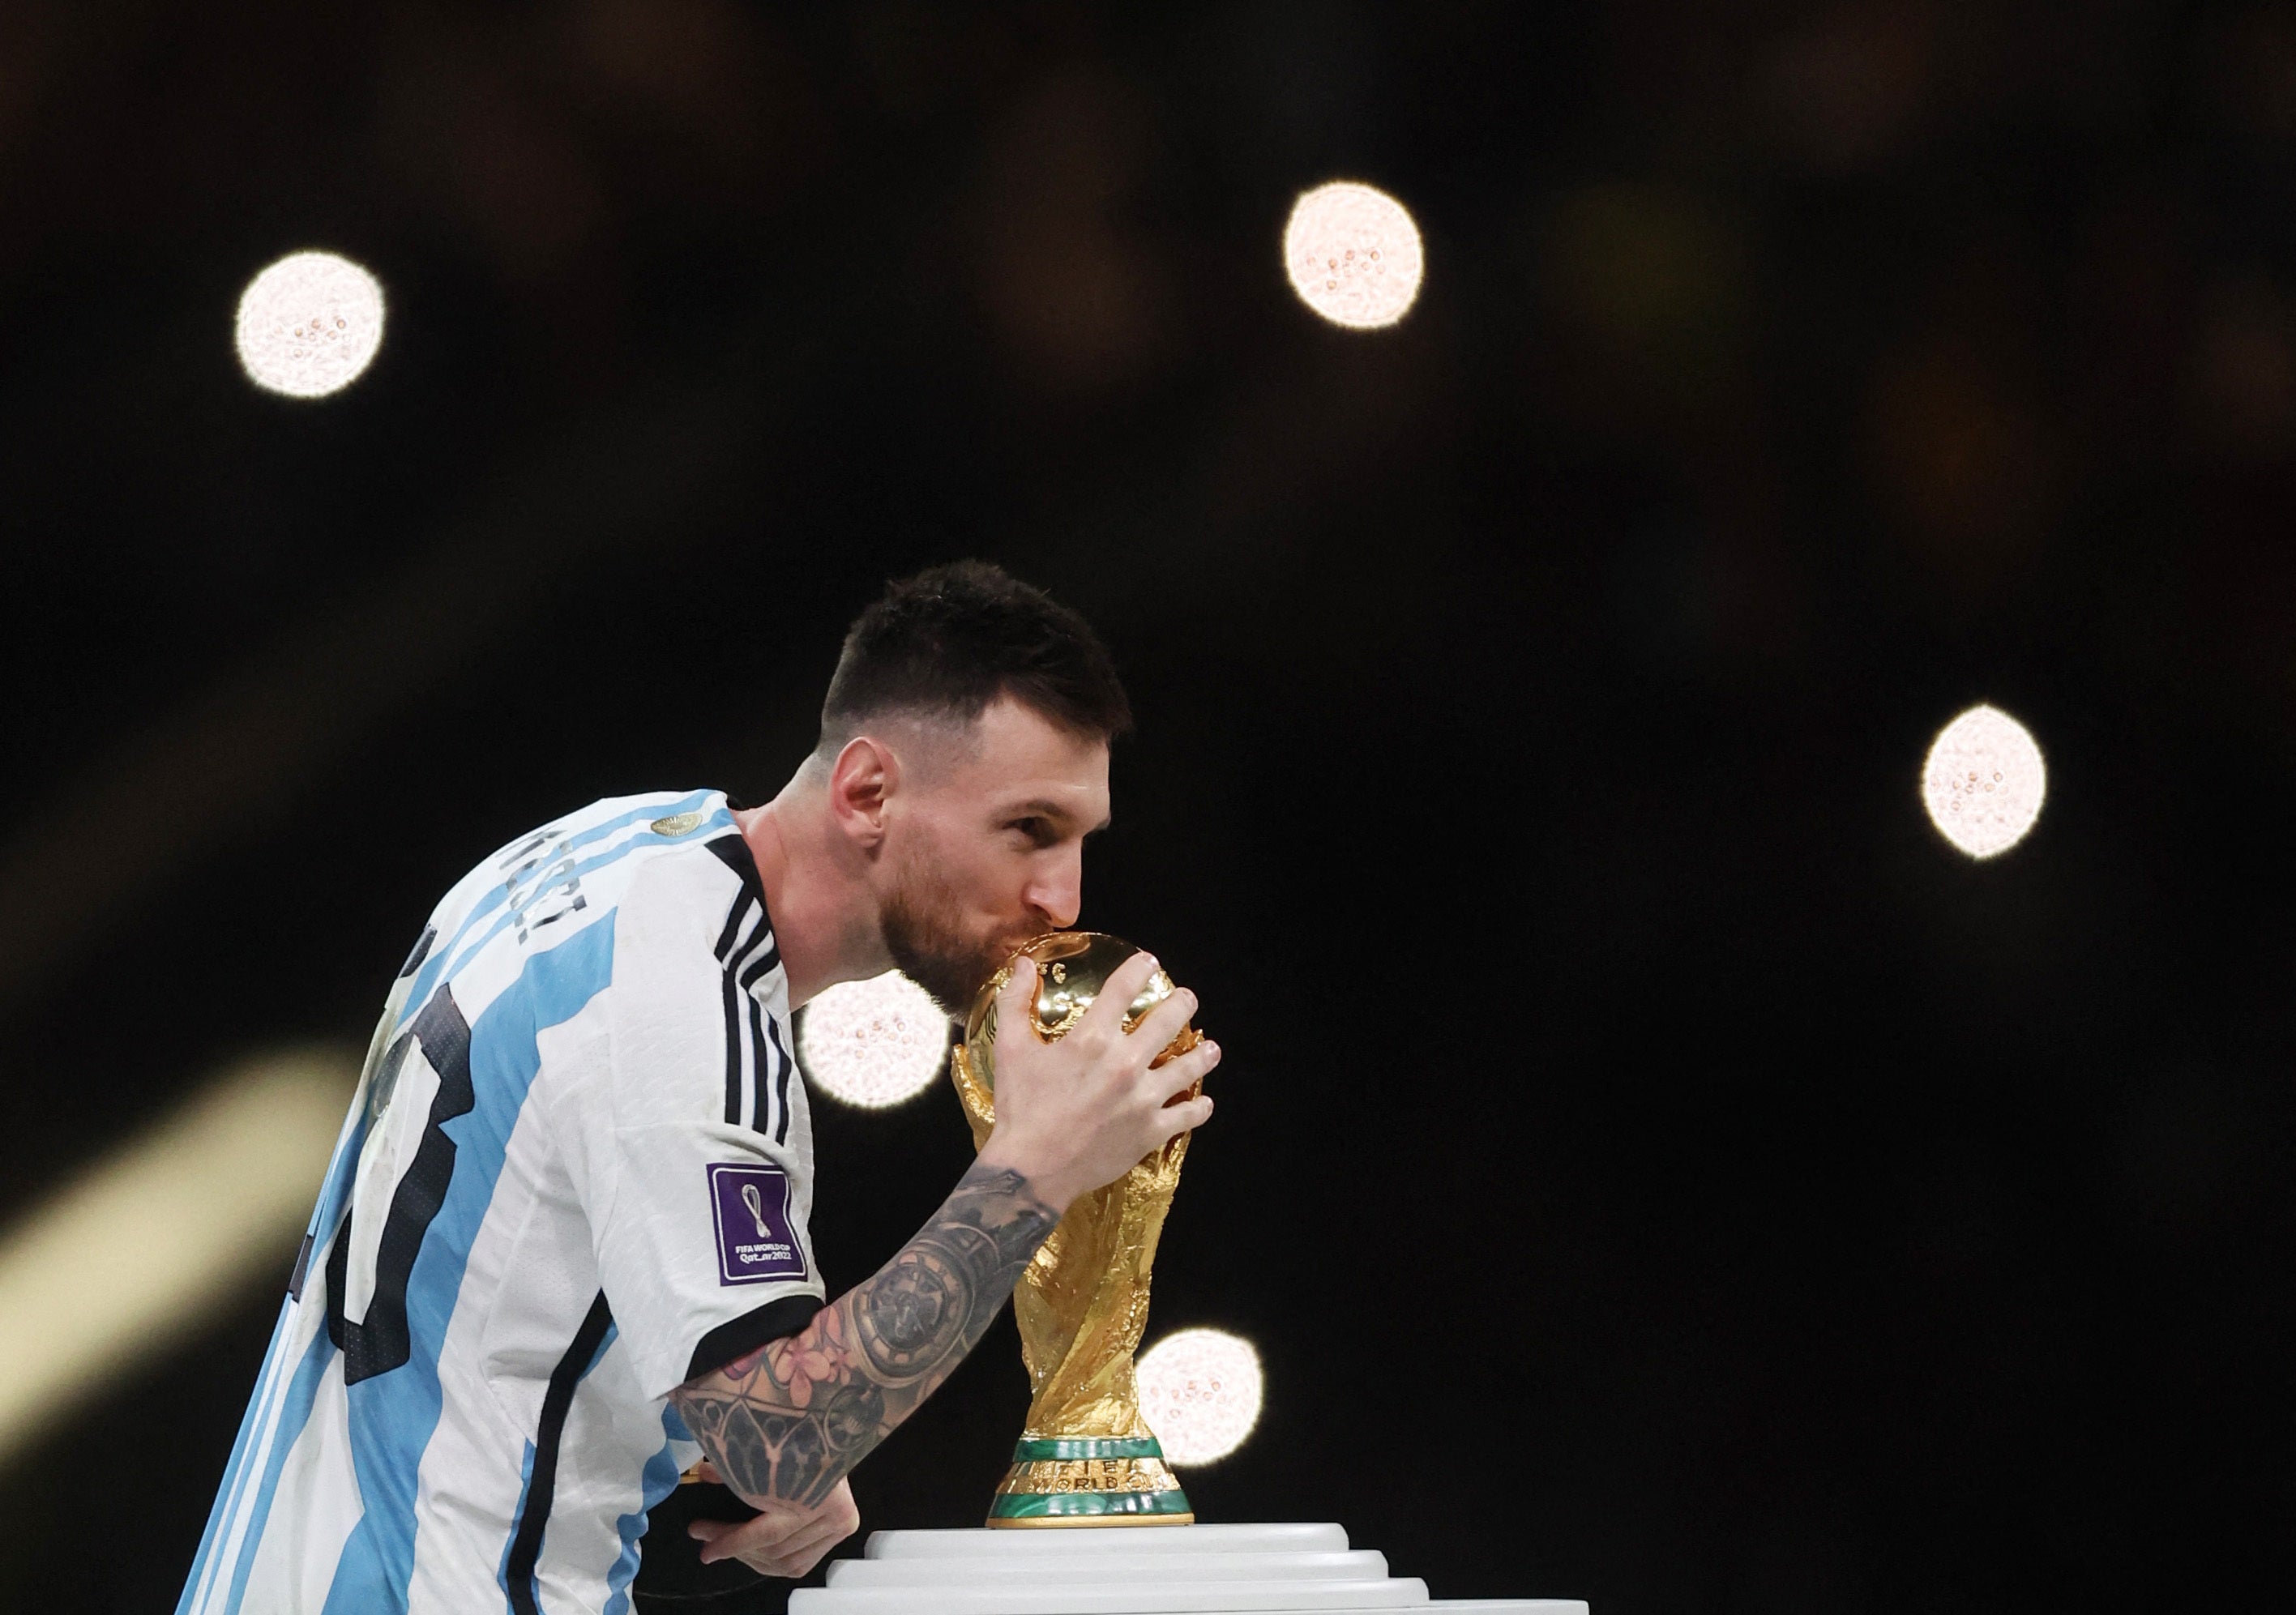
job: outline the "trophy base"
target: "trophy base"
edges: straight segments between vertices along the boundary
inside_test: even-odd
[[[992,1529],[1079,1528],[1193,1524],[1194,1518],[1190,1502],[1167,1464],[1155,1437],[1024,1439],[1016,1444],[1013,1465],[995,1495],[986,1525]]]

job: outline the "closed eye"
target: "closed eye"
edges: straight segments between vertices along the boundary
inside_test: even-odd
[[[1046,818],[1037,816],[1028,816],[1009,822],[1006,828],[1021,832],[1034,846],[1043,848],[1054,845],[1060,838],[1056,827]]]

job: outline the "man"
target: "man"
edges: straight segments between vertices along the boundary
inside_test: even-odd
[[[1208,1099],[1173,1101],[1218,1062],[1216,1045],[1149,1070],[1196,1004],[1180,991],[1126,1036],[1118,1018],[1154,965],[1135,955],[1069,1037],[1000,1049],[996,1130],[939,1211],[876,1276],[826,1306],[806,1229],[814,1188],[805,1089],[791,1078],[790,1012],[827,987],[900,967],[954,1011],[1020,942],[1078,917],[1083,838],[1107,823],[1109,742],[1130,720],[1108,655],[1079,617],[991,567],[964,562],[895,584],[849,633],[824,706],[820,744],[770,805],[740,811],[714,791],[606,800],[553,823],[484,861],[442,900],[392,991],[178,1611],[625,1611],[648,1510],[700,1459],[762,1513],[750,1522],[696,1522],[707,1560],[735,1555],[768,1574],[802,1575],[858,1523],[844,1476],[963,1359],[1066,1206],[1211,1113]],[[1036,980],[1025,963],[1006,991],[1013,1025]]]

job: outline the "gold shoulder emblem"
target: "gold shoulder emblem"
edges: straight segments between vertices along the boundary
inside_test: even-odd
[[[677,838],[690,833],[702,824],[706,816],[701,811],[694,810],[662,817],[652,822],[650,828],[655,834],[669,838]]]

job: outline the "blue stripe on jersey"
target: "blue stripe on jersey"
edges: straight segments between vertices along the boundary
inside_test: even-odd
[[[460,970],[471,955],[456,951],[472,928],[506,902],[510,882],[501,880],[472,908],[451,939],[433,948],[407,997],[401,1021],[425,1004],[442,973],[450,976]],[[578,832],[560,845],[562,853],[585,847],[635,823],[696,809],[718,792],[704,789],[668,803],[656,803],[635,808]],[[602,857],[577,867],[575,874],[586,873],[643,845],[662,843],[635,837]],[[722,808],[680,840],[691,840],[704,829],[731,824],[731,814]],[[488,933],[488,939],[500,931],[504,923],[498,922]]]
[[[224,1615],[238,1615],[284,1463],[309,1419],[321,1381],[335,1353],[324,1326],[320,1326],[307,1347],[289,1384],[275,1434],[269,1445],[263,1472],[224,1610]]]
[[[252,1439],[259,1421],[273,1395],[295,1304],[284,1300],[257,1381],[238,1431],[231,1455],[176,1611],[177,1615],[190,1615],[207,1575],[210,1555],[217,1550],[219,1537],[227,1533],[229,1521],[235,1515],[250,1459]]]
[[[406,1293],[412,1355],[401,1367],[348,1387],[348,1417],[355,1468],[365,1513],[345,1544],[324,1606],[324,1615],[367,1615],[378,1610],[405,1611],[413,1564],[420,1462],[437,1428],[442,1405],[439,1358],[473,1243],[502,1170],[507,1143],[540,1066],[537,1033],[574,1017],[611,979],[615,914],[611,911],[564,941],[529,958],[517,979],[472,1023],[470,1050],[474,1103],[472,1112],[442,1124],[457,1144],[446,1200],[423,1236]]]
[[[647,1461],[641,1474],[641,1505],[636,1512],[620,1515],[616,1522],[622,1550],[607,1575],[610,1595],[602,1615],[628,1615],[630,1602],[628,1588],[641,1561],[640,1540],[645,1533],[650,1512],[677,1486],[682,1472],[673,1449],[673,1442],[692,1439],[684,1422],[672,1406],[665,1405],[662,1415],[665,1437],[664,1445]]]

